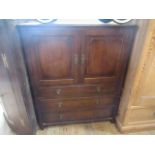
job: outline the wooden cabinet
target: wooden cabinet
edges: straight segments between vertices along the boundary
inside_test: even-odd
[[[128,73],[128,77],[126,81],[125,88],[123,93],[119,110],[119,114],[117,118],[117,124],[119,128],[122,132],[137,131],[135,130],[154,129],[155,127],[155,20],[143,20],[143,21],[140,25],[140,30],[137,36],[130,63]],[[137,46],[139,46],[142,48],[137,49]]]
[[[132,47],[132,43],[136,32],[136,27],[132,26],[111,26],[107,27],[103,26],[74,26],[42,25],[40,26],[20,26],[18,27],[21,37],[25,59],[28,71],[37,114],[39,123],[41,127],[54,124],[61,124],[75,122],[84,122],[108,119],[111,119],[115,117],[120,97],[128,61]]]
[[[2,105],[5,118],[9,126],[15,133],[20,134],[34,134],[36,131],[36,121],[35,114],[33,110],[33,106],[30,91],[27,77],[26,70],[20,46],[20,41],[15,27],[11,20],[0,20],[0,98],[2,101]]]

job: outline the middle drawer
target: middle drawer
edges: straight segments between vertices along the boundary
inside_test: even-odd
[[[91,109],[106,108],[106,106],[108,106],[114,104],[114,101],[115,97],[113,96],[105,96],[103,97],[89,97],[81,98],[63,99],[52,99],[46,100],[38,99],[37,103],[38,101],[39,108],[43,113],[52,112],[62,112],[66,111],[81,110]]]

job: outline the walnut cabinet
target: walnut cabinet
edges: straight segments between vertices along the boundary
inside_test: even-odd
[[[71,123],[84,122],[97,121],[110,119],[114,119],[117,114],[117,111],[125,77],[128,62],[132,48],[132,45],[137,28],[134,26],[72,26],[68,25],[64,26],[60,25],[37,25],[35,26],[30,25],[26,26],[18,26],[22,44],[25,61],[27,68],[37,116],[40,127],[44,127],[50,125]]]

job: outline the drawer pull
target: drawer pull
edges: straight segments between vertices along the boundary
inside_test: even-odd
[[[57,95],[60,95],[61,91],[61,89],[57,89],[56,92]]]
[[[63,104],[63,102],[58,102],[58,107],[61,108]]]
[[[61,120],[63,119],[63,115],[61,113],[59,116],[60,121]]]

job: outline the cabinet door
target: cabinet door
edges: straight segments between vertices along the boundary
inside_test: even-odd
[[[36,26],[38,27],[29,27],[21,30],[24,47],[24,50],[28,67],[28,69],[31,79],[31,83],[36,86],[47,86],[73,84],[77,83],[78,78],[78,63],[79,59],[78,52],[78,47],[77,43],[78,41],[76,33],[74,30],[70,29],[63,28],[47,27],[46,26],[42,27]]]
[[[81,78],[83,82],[88,84],[93,83],[103,83],[112,82],[117,83],[121,82],[121,78],[125,71],[129,56],[129,53],[132,46],[133,33],[133,29],[129,27],[130,28],[120,27],[103,27],[101,28],[89,29],[85,30],[85,33],[83,33],[83,45],[81,57],[81,64],[82,64],[81,68],[82,74]]]

